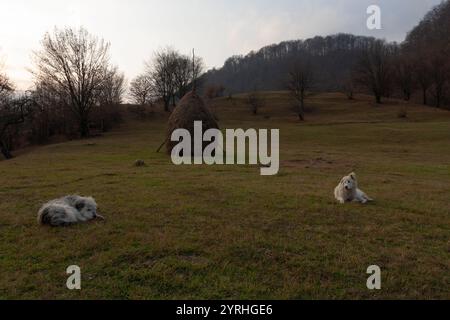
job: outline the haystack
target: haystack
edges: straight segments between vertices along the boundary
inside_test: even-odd
[[[166,145],[167,154],[171,154],[172,150],[179,142],[172,142],[170,139],[173,131],[177,129],[185,129],[189,131],[193,142],[194,132],[194,121],[202,121],[203,128],[203,132],[210,129],[219,129],[218,124],[213,115],[205,104],[202,98],[198,95],[194,88],[194,90],[186,94],[180,101],[169,118]],[[205,148],[207,143],[202,147]],[[192,153],[194,149],[192,146]]]

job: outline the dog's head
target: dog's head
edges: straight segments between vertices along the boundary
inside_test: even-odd
[[[97,205],[95,201],[92,197],[81,197],[76,201],[75,206],[75,208],[79,211],[82,216],[88,219],[95,219],[97,216]]]
[[[344,188],[344,189],[349,191],[357,188],[357,183],[356,174],[354,173],[352,173],[345,177],[341,180],[341,184]]]

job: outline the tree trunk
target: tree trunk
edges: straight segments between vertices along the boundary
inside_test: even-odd
[[[300,100],[299,109],[298,113],[299,119],[300,121],[304,121],[305,120],[304,113],[304,97],[302,96]]]
[[[440,108],[441,106],[442,91],[443,91],[441,86],[437,86],[436,89],[436,108]]]
[[[10,151],[8,147],[7,148],[7,144],[2,141],[0,141],[0,151],[7,160],[13,158],[13,156]]]
[[[170,110],[169,111],[170,101],[170,96],[167,100],[167,98],[162,99],[164,100],[164,110],[165,112],[169,112]]]
[[[381,104],[382,103],[381,100],[381,95],[377,94],[375,96],[376,100],[376,104]]]
[[[302,111],[299,111],[298,116],[299,116],[299,120],[301,121],[305,121],[304,115],[303,115]]]
[[[173,95],[172,100],[172,107],[174,108],[176,105],[176,95]]]
[[[423,104],[426,105],[428,104],[427,95],[427,89],[423,88],[422,91],[423,89]]]
[[[404,100],[406,101],[410,101],[411,96],[411,92],[410,94],[409,90],[405,89],[407,90],[404,90]]]
[[[349,91],[347,94],[348,101],[349,100],[354,100],[354,95],[352,91]]]
[[[89,137],[89,122],[87,117],[86,116],[82,116],[80,119],[80,124],[79,122],[80,128],[80,134],[81,138],[85,138]]]

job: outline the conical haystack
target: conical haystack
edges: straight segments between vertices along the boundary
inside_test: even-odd
[[[189,131],[193,142],[194,138],[194,121],[202,121],[203,128],[203,132],[209,129],[219,129],[218,124],[213,115],[207,107],[201,97],[193,90],[185,95],[180,101],[169,118],[168,125],[166,148],[168,153],[171,154],[172,150],[179,142],[172,142],[170,138],[174,130],[179,129],[185,129]],[[203,147],[204,148],[208,143],[205,143]],[[194,149],[192,145],[192,154]]]

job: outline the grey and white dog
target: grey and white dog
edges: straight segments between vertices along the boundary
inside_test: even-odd
[[[352,173],[342,178],[339,184],[335,189],[334,193],[336,200],[343,204],[347,202],[359,202],[363,204],[373,201],[373,199],[366,195],[358,186],[357,178],[355,173]]]
[[[105,220],[101,215],[97,214],[97,205],[95,201],[92,197],[83,197],[76,195],[70,195],[62,198],[53,200],[48,202],[42,206],[38,213],[38,222],[44,225],[48,225],[56,227],[61,226],[66,226],[89,221],[98,218]]]

